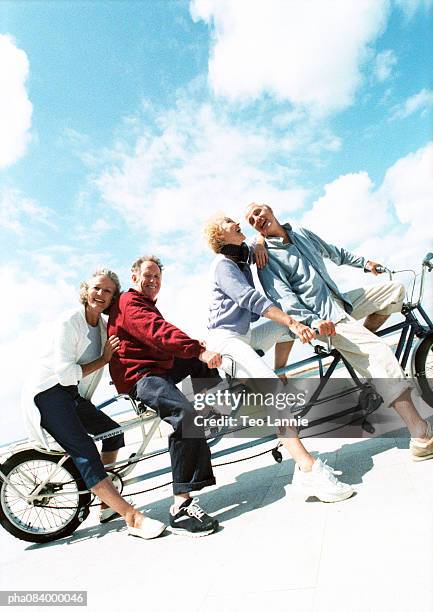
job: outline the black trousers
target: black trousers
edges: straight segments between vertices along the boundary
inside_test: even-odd
[[[210,458],[210,451],[206,441],[203,428],[196,425],[193,420],[197,414],[194,408],[184,395],[175,385],[190,375],[193,380],[193,388],[195,392],[218,383],[220,379],[217,370],[211,370],[206,365],[196,358],[190,359],[175,359],[172,369],[163,375],[155,375],[143,376],[136,384],[131,394],[158,412],[160,418],[168,423],[173,427],[174,431],[169,438],[169,449],[171,461],[174,494],[190,492],[215,484]]]
[[[80,396],[76,386],[62,386],[58,384],[53,387],[36,395],[34,401],[41,414],[41,424],[66,451],[70,455],[83,478],[87,488],[91,488],[108,476],[106,472],[95,444],[88,434],[100,434],[119,427],[119,424],[97,408],[88,400]],[[124,446],[124,437],[122,433],[102,441],[102,451],[111,451],[116,450]]]

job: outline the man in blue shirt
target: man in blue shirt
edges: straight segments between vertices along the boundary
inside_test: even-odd
[[[340,291],[326,269],[324,257],[339,265],[348,265],[369,270],[376,276],[378,263],[353,254],[346,250],[328,243],[312,232],[304,228],[294,229],[289,223],[280,224],[269,205],[253,203],[247,207],[246,220],[264,237],[269,259],[267,265],[259,271],[259,277],[266,295],[283,310],[299,321],[315,330],[321,340],[328,337],[331,343],[364,378],[373,379],[386,405],[392,406],[404,420],[412,436],[410,446],[413,458],[417,460],[433,458],[433,426],[421,418],[411,399],[411,385],[388,345],[372,333],[394,312],[400,312],[404,296],[404,288],[400,283],[389,282],[369,288],[361,288],[345,293]],[[364,325],[358,321],[366,317]]]

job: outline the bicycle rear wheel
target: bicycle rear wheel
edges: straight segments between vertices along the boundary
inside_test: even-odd
[[[89,491],[80,495],[79,490],[86,490],[77,469],[70,458],[61,467],[57,466],[63,455],[51,455],[32,449],[15,453],[0,467],[9,482],[3,481],[0,486],[0,524],[10,533],[21,540],[38,543],[49,542],[69,535],[74,532],[84,519],[88,516],[91,497]],[[25,498],[33,493],[38,486],[48,478],[52,475],[41,491],[37,499],[29,503]]]
[[[422,397],[432,408],[433,406],[433,334],[429,334],[421,343],[416,350],[414,361],[415,372],[414,373],[418,382]]]

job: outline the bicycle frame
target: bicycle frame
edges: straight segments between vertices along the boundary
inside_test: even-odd
[[[159,417],[152,410],[152,414],[144,412],[120,427],[108,431],[93,437],[95,442],[104,440],[129,430],[140,427],[142,432],[142,438],[139,449],[135,454],[137,457],[135,460],[130,458],[108,465],[108,469],[126,464],[123,475],[127,475],[134,468],[134,464],[144,456],[144,451],[156,430],[160,421]],[[44,487],[53,480],[63,464],[68,460],[69,456],[66,452],[45,479],[38,486],[31,495],[24,496],[11,482],[9,478],[0,470],[0,479],[5,481],[16,493],[29,503],[48,497],[46,493],[40,494]],[[111,404],[120,399],[125,398],[129,399],[134,410],[139,413],[137,403],[127,395],[123,394],[114,397],[100,404],[97,408],[101,409]],[[37,447],[32,447],[47,455],[60,453]],[[49,494],[50,498],[63,495],[65,494],[62,491]],[[145,424],[151,420],[152,422],[148,432],[145,429]],[[81,494],[88,493],[88,490],[83,490],[78,493]],[[23,477],[33,483],[23,472]]]

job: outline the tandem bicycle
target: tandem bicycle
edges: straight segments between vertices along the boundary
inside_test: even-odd
[[[0,524],[15,537],[28,542],[45,543],[71,535],[89,515],[93,496],[86,488],[70,456],[61,450],[38,447],[31,441],[11,445],[0,459]],[[374,429],[367,417],[381,405],[382,399],[371,383],[361,381],[351,366],[339,352],[329,346],[316,345],[312,356],[278,370],[277,374],[290,373],[313,364],[317,366],[319,377],[314,393],[301,411],[301,416],[307,415],[313,407],[348,394],[357,394],[357,404],[340,412],[311,420],[302,435],[308,435],[308,430],[346,414],[353,421],[358,421],[367,432],[372,433]],[[400,333],[394,354],[402,367],[412,379],[424,401],[433,408],[433,324],[422,305],[426,273],[433,270],[433,253],[428,253],[421,263],[421,271],[418,275],[412,270],[414,278],[402,309],[404,320],[377,332],[377,336],[383,337]],[[129,430],[138,429],[140,439],[136,451],[127,458],[107,466],[107,473],[121,493],[125,487],[171,472],[169,466],[129,477],[139,464],[166,453],[167,449],[147,450],[160,424],[157,413],[142,403],[125,394],[120,394],[100,404],[98,408],[103,409],[117,401],[127,401],[133,416],[118,428],[93,437],[96,442]],[[337,367],[344,365],[351,379],[351,387],[336,395],[325,395],[326,387]],[[213,459],[274,440],[277,435],[267,435],[212,452]],[[232,427],[207,428],[208,445],[214,449],[224,436],[234,432]],[[408,271],[383,268],[381,272],[388,273],[391,281],[395,274]],[[278,463],[282,458],[278,446],[269,449]],[[230,389],[236,372],[226,378],[226,383]],[[413,299],[416,287],[419,295]]]

